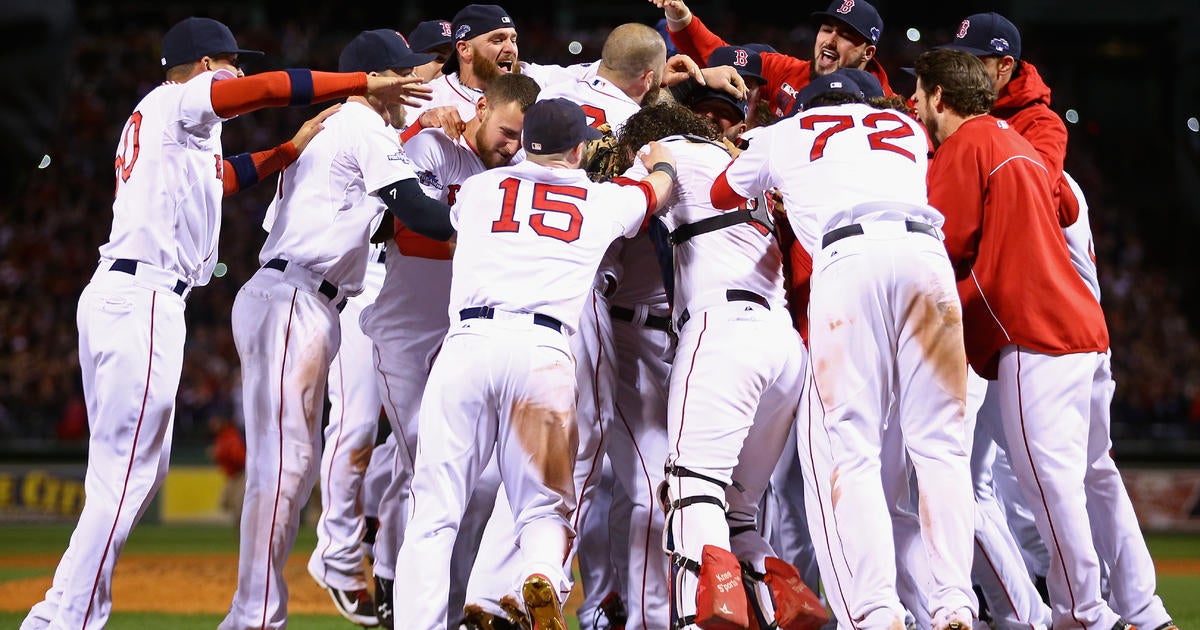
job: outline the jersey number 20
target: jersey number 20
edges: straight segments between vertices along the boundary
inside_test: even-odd
[[[570,201],[552,197],[565,197],[583,200],[587,199],[587,190],[581,187],[535,183],[533,191],[532,210],[544,212],[531,214],[529,221],[530,226],[536,234],[570,243],[579,238],[583,217],[577,205]],[[500,218],[492,223],[492,232],[518,232],[521,224],[514,219],[518,190],[523,183],[527,185],[530,183],[514,178],[507,178],[498,185],[504,192]],[[569,217],[569,223],[565,229],[545,225],[545,212],[563,213]]]

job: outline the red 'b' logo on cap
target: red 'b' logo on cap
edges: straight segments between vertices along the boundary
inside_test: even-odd
[[[957,39],[961,39],[965,37],[969,28],[970,24],[969,20],[964,19],[961,24],[958,32],[956,36]]]
[[[844,0],[843,4],[838,8],[836,12],[842,14],[849,14],[853,8],[856,0]]]
[[[442,32],[442,36],[447,37],[452,37],[452,23],[445,21],[441,21]]]

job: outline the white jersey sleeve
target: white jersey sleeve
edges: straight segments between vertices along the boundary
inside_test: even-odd
[[[1072,225],[1067,227],[1064,231],[1072,264],[1098,301],[1100,301],[1101,294],[1095,257],[1093,236],[1090,222],[1088,205],[1081,189],[1078,184],[1069,174],[1064,171],[1064,176],[1079,205],[1079,212],[1077,220]]]

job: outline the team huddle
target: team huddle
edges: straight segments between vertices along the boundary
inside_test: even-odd
[[[236,588],[222,629],[287,627],[288,586],[283,575],[309,495],[319,487],[322,509],[308,571],[346,619],[365,627],[566,630],[563,603],[578,583],[580,628],[966,630],[990,627],[1176,630],[1156,591],[1154,567],[1109,448],[1110,354],[1083,193],[1063,168],[1068,135],[1014,25],[996,12],[966,16],[952,41],[918,57],[912,98],[895,94],[876,55],[884,20],[866,0],[837,0],[811,17],[817,32],[811,61],[756,43],[729,44],[679,0],[649,0],[664,11],[663,30],[631,21],[610,31],[598,61],[568,66],[533,64],[518,56],[517,23],[500,5],[469,4],[448,20],[423,21],[407,37],[387,28],[361,32],[344,47],[335,73],[296,68],[244,76],[239,63],[262,52],[241,49],[224,23],[193,16],[166,31],[161,60],[167,78],[137,105],[117,142],[113,230],[78,306],[80,361],[91,432],[84,509],[44,599],[32,608],[21,628],[103,628],[111,613],[112,572],[125,542],[166,476],[184,350],[186,297],[213,277],[223,197],[273,177],[258,269],[237,293],[230,319],[241,367],[247,462]],[[222,154],[221,122],[258,109],[336,101],[281,145],[257,153]],[[381,407],[392,430],[375,446]]]

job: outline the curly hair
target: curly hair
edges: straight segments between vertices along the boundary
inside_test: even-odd
[[[696,114],[691,110],[675,102],[661,102],[641,109],[625,121],[616,138],[616,153],[620,173],[632,166],[637,150],[650,142],[669,136],[687,134],[714,140],[721,138],[719,129],[709,120]]]
[[[954,111],[964,116],[985,114],[991,110],[996,98],[993,83],[983,63],[974,54],[950,49],[936,49],[925,52],[915,61],[914,68],[917,78],[926,94],[932,94],[939,86],[942,90],[942,102]]]

